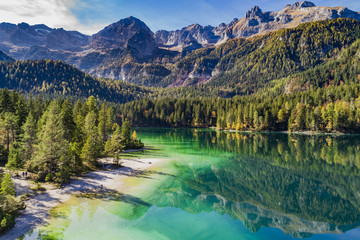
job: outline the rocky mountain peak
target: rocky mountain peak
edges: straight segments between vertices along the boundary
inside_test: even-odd
[[[299,1],[301,2],[296,2],[291,5],[288,5],[289,7],[293,9],[297,9],[310,7],[314,7],[317,6],[313,3],[309,1]]]
[[[143,29],[141,29],[131,37],[127,42],[125,46],[127,48],[131,48],[136,50],[138,55],[140,56],[144,56],[151,55],[156,47],[156,44],[152,34],[150,32]]]
[[[26,29],[30,28],[30,25],[24,22],[21,23],[20,24],[19,22],[18,27],[22,29]]]
[[[153,34],[146,24],[140,20],[131,16],[121,20],[106,27],[100,31],[96,34],[92,36],[91,43],[92,47],[107,47],[120,48],[124,48],[128,40],[141,30],[148,32],[151,36]]]
[[[261,9],[257,6],[253,6],[245,15],[245,21],[247,26],[250,27],[257,26],[261,23],[265,23],[273,20],[273,18],[269,16],[270,12],[267,12],[263,13]]]
[[[198,30],[202,28],[202,26],[197,23],[190,25],[184,28],[184,29],[191,30]]]
[[[151,32],[151,31],[144,22],[134,17],[130,16],[130,17],[123,19],[106,27],[95,35],[96,36],[111,37],[120,37],[128,35],[132,35],[142,29],[147,30],[145,31]]]
[[[245,14],[245,18],[248,19],[252,18],[261,17],[263,16],[263,12],[262,11],[259,7],[260,6],[254,6]]]

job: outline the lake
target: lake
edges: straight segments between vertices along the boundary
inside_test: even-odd
[[[126,182],[124,189],[118,189],[123,194],[104,198],[88,198],[76,197],[52,210],[50,224],[37,228],[25,235],[23,239],[219,239],[294,239],[302,238],[313,239],[360,239],[360,149],[360,136],[340,136],[318,135],[312,136],[295,134],[218,132],[207,129],[174,129],[141,128],[136,129],[137,135],[150,149],[140,153],[123,154],[125,158],[144,159],[162,159],[161,164],[155,166]]]

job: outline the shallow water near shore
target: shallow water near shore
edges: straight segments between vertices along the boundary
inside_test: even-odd
[[[360,153],[360,136],[320,136],[294,135],[270,133],[265,134],[247,133],[221,132],[205,129],[173,129],[139,128],[136,135],[151,149],[143,152],[135,152],[124,154],[124,158],[130,157],[137,160],[146,159],[161,159],[160,163],[135,176],[129,176],[119,190],[120,194],[113,196],[99,196],[95,198],[73,197],[67,202],[52,209],[49,224],[35,229],[25,235],[22,239],[295,239],[299,238],[320,239],[360,239]]]

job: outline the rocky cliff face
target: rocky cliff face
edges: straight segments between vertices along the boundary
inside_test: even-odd
[[[97,77],[108,77],[127,81],[131,81],[148,76],[147,71],[143,70],[148,57],[157,62],[154,58],[159,55],[153,32],[149,29],[145,23],[134,17],[128,17],[110,25],[92,36],[87,36],[75,31],[66,31],[63,29],[54,29],[50,28],[45,25],[35,25],[31,26],[25,23],[18,24],[18,25],[7,23],[0,24],[0,49],[20,60],[30,59],[34,60],[47,59],[62,60],[75,66]],[[162,53],[162,58],[166,57],[166,51],[164,49],[161,53],[165,51],[165,55]],[[5,54],[2,59],[7,59]]]
[[[155,33],[155,39],[160,45],[175,49],[176,50],[181,50],[184,48],[192,49],[196,49],[205,46],[211,46],[215,44],[219,41],[221,37],[221,33],[215,32],[215,28],[210,26],[202,26],[198,24],[194,24],[180,30],[172,31],[160,30]]]
[[[340,18],[350,18],[360,20],[360,14],[343,7],[336,7],[332,8],[326,7],[316,7],[314,3],[306,1],[301,2],[296,2],[292,5],[288,5],[280,11],[276,12],[267,12],[263,13],[260,8],[256,6],[247,12],[245,16],[241,19],[231,28],[232,36],[235,37],[248,37],[259,34],[263,34],[285,28],[290,28],[295,27],[303,23]]]
[[[344,7],[316,7],[314,3],[306,1],[301,2],[295,2],[294,4],[285,6],[281,11],[273,12],[264,12],[257,6],[252,7],[249,11],[247,11],[244,17],[240,19],[235,19],[229,24],[222,23],[217,27],[194,25],[186,27],[180,30],[172,31],[166,31],[162,30],[155,33],[155,38],[158,43],[170,49],[180,50],[188,47],[195,48],[206,47],[220,44],[230,39],[241,37],[250,37],[259,34],[263,34],[285,28],[290,28],[295,27],[303,23],[321,20],[327,20],[339,18],[350,18],[360,20],[360,13],[352,11]]]
[[[104,29],[92,36],[91,35],[90,46],[92,48],[115,48],[124,49],[128,45],[128,41],[134,37],[139,39],[139,34],[143,36],[150,44],[155,45],[155,43],[152,36],[153,34],[146,24],[138,19],[132,17],[128,17],[110,25],[104,28]]]
[[[343,7],[332,8],[324,7],[316,7],[313,3],[305,1],[287,5],[283,10],[276,12],[264,12],[257,6],[250,9],[243,18],[234,20],[227,24],[223,23],[216,27],[194,24],[180,30],[172,31],[161,30],[154,34],[145,23],[135,17],[128,17],[110,25],[92,36],[87,36],[75,31],[66,31],[62,29],[53,29],[43,25],[35,25],[31,26],[25,23],[18,24],[0,23],[0,49],[10,56],[20,60],[30,59],[34,60],[41,59],[47,59],[62,60],[98,77],[106,77],[143,84],[151,85],[167,75],[175,62],[194,50],[205,47],[217,46],[231,39],[243,37],[247,38],[258,34],[262,34],[284,28],[296,27],[301,23],[338,18],[350,18],[360,20],[360,14]],[[212,60],[207,62],[205,67],[201,62],[193,66],[191,71],[190,78],[199,78],[206,81],[218,71],[215,67],[216,63]],[[183,73],[184,78],[188,79],[189,73]],[[166,85],[174,86],[179,84],[174,82]]]
[[[89,38],[90,37],[75,31],[66,31],[63,29],[54,29],[50,28],[45,25],[35,25],[31,26],[25,23],[21,23],[17,25],[8,23],[0,23],[0,49],[18,59],[25,59],[26,54],[31,50],[31,48],[36,46],[54,50],[71,51],[78,51],[89,43]]]

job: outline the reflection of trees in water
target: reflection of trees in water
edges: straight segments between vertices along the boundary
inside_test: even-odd
[[[262,226],[279,228],[292,235],[305,237],[307,232],[315,233],[344,231],[355,227],[360,218],[360,206],[356,194],[351,187],[347,187],[349,182],[359,182],[357,177],[352,176],[329,179],[325,176],[304,173],[296,170],[290,170],[252,159],[241,158],[226,161],[220,166],[215,166],[198,169],[193,169],[185,165],[178,166],[179,174],[172,182],[168,182],[162,189],[162,194],[157,196],[155,202],[159,207],[175,206],[192,213],[216,211],[222,214],[227,214],[236,219],[240,219],[251,231],[256,231]]]
[[[309,236],[305,232],[315,233],[344,231],[356,227],[360,219],[360,201],[357,196],[360,192],[359,177],[360,156],[355,153],[360,147],[360,137],[352,136],[315,136],[276,134],[256,134],[222,133],[210,131],[195,130],[189,131],[181,130],[167,132],[166,136],[174,142],[183,142],[191,139],[194,150],[203,151],[207,154],[214,154],[232,151],[235,155],[211,166],[197,168],[190,165],[180,163],[177,167],[179,172],[177,177],[171,182],[167,182],[162,189],[163,193],[158,195],[154,201],[159,206],[176,206],[193,213],[215,211],[221,214],[227,214],[242,221],[250,230],[257,231],[261,226],[276,227],[294,236],[303,237]]]
[[[176,130],[169,130],[164,133],[165,138],[170,138],[171,142],[180,143],[191,140],[193,149],[196,151],[206,152],[210,154],[228,152],[236,154],[237,156],[254,157],[269,160],[276,164],[292,168],[298,167],[310,169],[314,171],[335,171],[336,173],[351,174],[359,174],[360,166],[360,154],[356,154],[360,149],[360,136],[351,135],[341,136],[319,135],[281,134],[269,133],[260,134],[256,133],[224,132],[220,132],[197,129],[178,129]]]
[[[200,155],[222,158],[220,162],[197,165],[190,155],[187,162],[180,162],[176,165],[177,173],[175,177],[169,176],[162,187],[152,196],[144,202],[130,196],[123,196],[117,199],[118,203],[114,203],[110,205],[104,204],[105,210],[124,219],[131,220],[138,219],[146,213],[152,204],[162,207],[176,207],[193,214],[215,211],[222,215],[226,214],[235,219],[241,220],[247,228],[254,232],[258,231],[262,226],[278,228],[287,233],[297,237],[307,237],[314,233],[342,232],[357,227],[360,220],[360,201],[358,197],[360,192],[359,180],[360,156],[356,154],[360,147],[360,137],[354,136],[315,136],[276,134],[264,134],[223,132],[195,129],[184,129],[166,130],[162,129],[157,135],[152,132],[150,136],[165,142],[176,145],[186,143],[187,150]],[[98,206],[94,205],[91,212],[95,213]],[[84,214],[78,208],[79,218]]]

